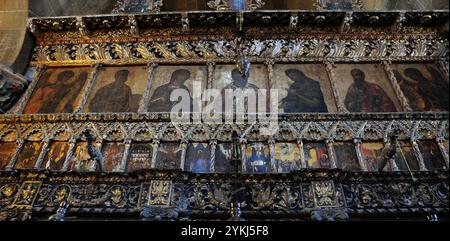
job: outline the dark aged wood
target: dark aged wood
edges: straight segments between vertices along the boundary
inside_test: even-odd
[[[0,172],[0,189],[2,193],[1,205],[3,213],[18,212],[28,212],[31,219],[34,213],[51,215],[56,212],[62,201],[68,203],[66,218],[81,213],[90,213],[94,218],[97,213],[113,213],[134,219],[139,219],[139,213],[149,209],[154,211],[158,209],[163,219],[187,220],[192,219],[229,219],[229,203],[231,199],[231,184],[233,180],[232,174],[195,174],[179,171],[161,171],[155,170],[135,172],[127,174],[99,173],[54,173],[46,171],[24,171]],[[448,213],[448,171],[414,172],[416,181],[411,181],[411,173],[401,172],[382,173],[346,172],[339,170],[304,170],[287,174],[242,175],[246,204],[242,209],[243,216],[249,219],[265,219],[266,214],[275,219],[308,219],[322,210],[329,210],[327,215],[336,211],[338,216],[344,213],[349,216],[375,213],[384,214],[406,214],[410,213],[421,214],[432,213],[443,214]],[[171,187],[170,189],[160,188],[165,183]]]
[[[448,76],[448,11],[375,12],[359,11],[246,11],[240,12],[208,11],[204,12],[171,12],[148,14],[127,14],[41,18],[30,18],[28,26],[36,41],[33,58],[30,64],[38,68],[36,76],[21,100],[5,115],[0,115],[0,140],[21,143],[26,140],[40,141],[45,144],[52,140],[76,141],[83,139],[82,131],[91,130],[100,144],[103,140],[128,141],[173,141],[185,143],[192,141],[230,141],[234,130],[242,141],[340,141],[386,141],[393,132],[399,133],[399,139],[414,142],[426,140],[444,141],[449,139],[448,112],[417,113],[407,110],[397,113],[347,113],[341,110],[337,113],[321,114],[280,114],[277,119],[281,127],[272,138],[260,136],[258,123],[210,125],[206,123],[175,126],[171,123],[169,114],[143,113],[87,113],[23,115],[22,111],[43,71],[48,67],[76,66],[92,66],[90,79],[94,79],[99,69],[109,66],[124,65],[148,65],[149,71],[158,64],[202,64],[211,66],[217,63],[233,63],[240,54],[245,54],[251,61],[269,66],[279,63],[321,63],[325,65],[333,83],[332,70],[334,63],[381,63],[389,74],[391,64],[409,62],[438,64]],[[195,174],[179,170],[148,170],[129,173],[123,170],[113,173],[88,172],[80,173],[68,171],[52,172],[38,168],[30,170],[14,170],[0,171],[0,220],[80,220],[85,219],[168,220],[229,220],[235,177],[231,174]],[[448,152],[447,169],[438,171],[388,172],[348,172],[336,169],[304,169],[284,174],[239,174],[246,203],[241,207],[242,215],[246,220],[274,219],[279,220],[346,220],[355,218],[381,216],[416,218],[432,214],[448,217],[449,197]],[[407,107],[404,98],[399,97],[401,104]]]

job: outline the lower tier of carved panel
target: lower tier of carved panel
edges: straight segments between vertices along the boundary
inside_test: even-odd
[[[382,215],[394,217],[400,215],[425,218],[430,214],[447,215],[449,210],[449,198],[448,171],[420,172],[407,173],[403,172],[380,173],[374,172],[346,172],[338,170],[305,170],[286,174],[239,175],[225,174],[197,174],[175,171],[148,171],[129,174],[69,173],[56,173],[29,171],[0,172],[0,220],[22,220],[59,219],[70,220],[87,218],[92,219],[110,219],[171,220],[229,220],[232,216],[232,204],[240,203],[241,218],[247,220],[344,220],[357,218],[363,216],[368,218]]]

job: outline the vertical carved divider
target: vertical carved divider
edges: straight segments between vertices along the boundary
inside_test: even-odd
[[[216,172],[215,165],[215,154],[217,146],[217,140],[210,140],[210,143],[209,143],[211,151],[210,156],[211,163],[210,167],[210,171],[211,173],[215,173]]]
[[[328,151],[329,155],[330,163],[331,163],[331,167],[332,169],[337,168],[336,156],[335,155],[333,146],[334,142],[334,140],[329,138],[326,141]]]
[[[188,140],[186,139],[182,139],[180,145],[181,150],[181,154],[180,169],[183,170],[184,170],[185,163],[186,157],[186,153],[188,144]]]
[[[209,89],[213,88],[214,77],[216,64],[215,62],[208,62],[207,65],[207,84],[206,88]]]
[[[270,169],[272,173],[277,173],[277,170],[275,160],[275,140],[276,139],[270,138],[268,142],[269,146],[270,156]]]
[[[207,113],[204,109],[207,105],[211,105],[210,101],[205,94],[207,93],[202,93],[202,97],[201,95],[200,98],[203,98],[206,102],[203,102],[203,99],[202,100],[202,113],[200,113],[199,119],[197,116],[193,117],[194,123],[200,123],[202,119],[201,119],[202,117],[204,121],[209,121],[211,118],[210,113]],[[216,66],[216,62],[207,62],[207,82],[205,88],[206,89],[212,89],[214,84],[214,78]],[[214,110],[214,116],[218,114],[215,112],[219,110]],[[216,101],[218,100],[214,99],[213,101],[217,103]],[[219,98],[223,98],[219,96],[218,98]],[[221,99],[221,104],[223,100]],[[205,105],[203,105],[203,103],[205,103]],[[218,112],[221,112],[221,108],[220,111]]]
[[[146,88],[145,88],[143,96],[139,105],[138,113],[143,113],[147,112],[149,107],[148,104],[150,100],[151,96],[150,95],[150,91],[152,87],[153,82],[156,69],[158,65],[157,63],[149,63],[148,66],[148,71]]]
[[[271,101],[272,95],[272,91],[274,84],[274,60],[272,59],[266,59],[265,63],[267,68],[268,76],[268,92],[266,96],[266,111],[267,109],[269,113],[272,113],[274,111],[270,108],[268,110],[268,107],[273,107],[272,106]],[[261,112],[261,110],[258,110],[258,112]]]
[[[15,152],[13,156],[8,164],[5,169],[5,170],[9,171],[13,169],[17,161],[19,154],[21,151],[25,141],[24,139],[18,139],[17,142],[17,147]]]
[[[356,154],[358,161],[359,164],[362,171],[366,171],[368,170],[363,160],[362,154],[361,151],[361,144],[362,140],[359,138],[355,138],[357,139],[354,139]]]
[[[92,91],[93,86],[94,86],[98,76],[99,71],[101,70],[102,66],[101,64],[95,64],[93,68],[91,74],[86,82],[86,83],[84,86],[81,94],[82,96],[81,100],[80,100],[78,108],[76,109],[74,113],[79,113],[83,112],[84,107]]]
[[[416,121],[411,132],[411,140],[414,152],[415,155],[418,161],[419,167],[421,171],[426,171],[427,169],[425,165],[424,160],[420,151],[420,149],[418,145],[418,140],[419,138],[418,133],[420,122],[421,121]]]
[[[307,166],[304,150],[304,145],[303,140],[304,139],[300,138],[298,139],[297,140],[297,144],[299,148],[300,152],[300,163],[301,167],[300,167],[301,169],[306,168],[308,168],[308,164]]]
[[[362,0],[352,0],[352,9],[355,10],[364,10],[364,6],[363,5]]]
[[[126,172],[128,156],[129,156],[132,140],[131,138],[126,138],[124,142],[125,142],[125,146],[123,155],[119,166],[117,171],[120,172]]]
[[[394,157],[389,160],[388,159],[388,164],[389,164],[393,172],[394,171],[399,171],[399,169],[395,161],[395,155]],[[390,145],[389,138],[386,134],[383,139],[384,145],[385,148],[389,148]]]
[[[436,138],[436,141],[441,152],[444,158],[444,160],[446,164],[447,170],[450,166],[449,165],[449,154],[444,145],[444,143],[445,139],[441,137],[437,137],[439,138]]]
[[[411,107],[410,107],[407,99],[403,93],[400,86],[390,65],[391,63],[387,61],[383,61],[382,63],[383,67],[392,87],[393,87],[395,93],[402,106],[403,110],[409,112],[413,111]]]
[[[405,15],[405,11],[400,11],[396,17],[395,21],[394,21],[390,27],[390,30],[395,34],[401,33],[401,32],[403,29],[403,24],[404,24],[406,19]]]
[[[343,113],[348,113],[347,109],[345,108],[344,103],[340,96],[337,88],[337,84],[335,79],[335,75],[333,71],[334,67],[334,62],[333,64],[330,60],[326,60],[322,62],[325,66],[328,77],[330,84],[335,100],[337,107],[337,111]]]
[[[247,172],[246,167],[246,157],[245,153],[247,146],[247,140],[243,139],[240,140],[241,150],[241,155],[242,153],[241,159],[242,163],[241,164],[241,171],[242,173],[246,173]]]
[[[95,163],[96,165],[96,171],[105,171],[104,168],[105,164],[104,166],[105,161],[104,158],[102,151],[103,143],[104,143],[104,139],[103,138],[99,138],[94,142],[94,146],[96,150],[100,153],[101,153],[100,167],[97,166],[97,163]]]
[[[152,156],[151,165],[151,169],[155,169],[156,165],[156,161],[158,148],[160,143],[160,140],[158,139],[154,139],[151,145],[152,147]]]
[[[47,68],[47,66],[43,65],[36,67],[36,72],[34,73],[33,78],[27,89],[23,95],[13,108],[12,108],[6,113],[11,114],[22,114],[25,108],[25,107],[29,100],[43,74]]]
[[[34,167],[36,169],[40,169],[43,162],[49,150],[50,140],[51,139],[46,138],[41,141],[42,145],[42,146],[41,150]]]
[[[62,171],[68,171],[69,169],[70,161],[75,152],[76,144],[76,138],[72,137],[69,141],[69,149],[64,162],[63,166]]]
[[[427,169],[425,165],[424,160],[420,151],[420,150],[417,139],[415,138],[411,139],[411,140],[414,152],[417,158],[419,165],[420,171],[427,171]]]
[[[438,65],[440,70],[446,75],[448,81],[449,77],[449,65],[448,60],[442,59],[438,61]]]

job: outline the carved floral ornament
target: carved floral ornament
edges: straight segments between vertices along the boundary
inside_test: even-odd
[[[36,213],[45,212],[49,216],[65,203],[72,213],[88,213],[95,217],[95,213],[105,212],[112,213],[131,213],[137,210],[146,212],[143,218],[154,218],[157,214],[160,218],[179,219],[193,219],[217,214],[217,211],[228,213],[233,190],[230,176],[224,175],[219,176],[215,175],[204,176],[200,179],[192,175],[181,173],[160,172],[135,174],[129,177],[112,174],[94,178],[100,183],[91,183],[96,174],[44,174],[39,176],[46,181],[4,182],[5,178],[12,178],[4,173],[0,178],[0,220],[27,220]],[[242,206],[242,211],[249,217],[261,215],[274,208],[286,215],[276,216],[281,219],[310,219],[309,212],[319,209],[328,213],[320,215],[328,219],[337,217],[334,208],[343,208],[344,216],[350,214],[379,214],[406,213],[448,212],[448,174],[443,172],[432,175],[417,175],[419,183],[412,183],[406,175],[380,175],[364,173],[333,173],[335,180],[328,180],[321,177],[322,171],[306,171],[294,174],[287,174],[297,182],[287,181],[286,177],[276,176],[253,177],[249,176],[246,178],[259,178],[258,182],[244,182],[247,191],[246,204]],[[26,219],[18,215],[19,207],[29,211]],[[139,186],[135,183],[136,175],[143,181]],[[23,177],[36,175],[31,172],[23,173]],[[183,176],[182,180],[174,177],[174,175]],[[371,179],[370,183],[360,181]],[[307,181],[313,177],[315,181]],[[152,208],[159,207],[158,211]]]
[[[166,141],[179,141],[182,137],[188,141],[207,142],[212,139],[225,142],[231,140],[230,132],[236,131],[240,134],[244,134],[241,130],[249,130],[241,137],[250,141],[268,141],[270,137],[259,135],[258,125],[244,124],[199,124],[195,125],[189,124],[179,124],[175,127],[171,122],[152,122],[132,120],[87,120],[80,122],[68,121],[62,119],[58,121],[47,122],[11,123],[2,125],[0,131],[0,141],[10,141],[27,139],[37,141],[45,139],[59,140],[82,139],[84,130],[90,130],[96,138],[112,141],[121,141],[127,139],[139,141],[156,139]],[[278,132],[274,135],[276,141],[297,141],[297,139],[314,140],[324,140],[328,139],[345,140],[359,139],[364,140],[382,140],[388,137],[393,132],[403,133],[399,138],[407,140],[420,138],[424,140],[448,138],[448,113],[442,115],[442,119],[430,120],[411,120],[407,119],[385,120],[358,120],[340,121],[336,120],[324,121],[285,121],[279,122]]]
[[[444,40],[386,40],[316,40],[298,39],[296,40],[258,40],[244,41],[242,49],[238,48],[236,41],[227,40],[213,41],[192,41],[120,43],[87,44],[65,45],[55,45],[37,46],[34,50],[32,65],[38,65],[42,64],[55,65],[109,63],[124,63],[169,62],[173,63],[214,61],[219,62],[233,62],[240,50],[253,61],[262,61],[266,59],[272,59],[276,61],[290,62],[303,61],[314,61],[326,59],[332,59],[336,61],[343,61],[410,60],[422,60],[439,59],[448,55],[448,41]]]

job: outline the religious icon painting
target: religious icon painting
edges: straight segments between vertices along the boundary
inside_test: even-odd
[[[193,111],[194,101],[201,104],[201,94],[206,87],[207,74],[207,70],[206,66],[195,66],[197,65],[187,66],[163,65],[156,68],[150,91],[150,99],[148,105],[148,112],[171,112],[174,107],[181,102],[183,106],[187,106],[181,112],[188,113]],[[175,90],[180,94],[181,100],[172,102],[170,97]],[[178,113],[181,110],[177,109]],[[200,110],[195,111],[199,112]]]
[[[270,171],[270,154],[269,145],[257,142],[255,143],[251,143],[247,144],[245,155],[245,164],[246,168],[245,172],[248,173],[269,173]]]
[[[41,167],[49,170],[56,171],[61,171],[66,158],[66,156],[69,150],[70,144],[69,142],[63,141],[52,141],[49,146],[49,150],[46,155]]]
[[[33,169],[39,156],[41,149],[42,145],[40,142],[34,141],[25,141],[19,153],[17,161],[15,165],[15,169]]]
[[[229,173],[233,171],[232,156],[232,144],[230,143],[218,143],[216,147],[215,154],[215,172],[222,173]]]
[[[169,142],[165,143],[160,143],[156,157],[155,168],[161,170],[166,170],[181,169],[180,165],[181,161],[181,156],[182,150],[180,147],[180,143],[172,142]]]
[[[214,82],[212,87],[216,89],[222,89],[226,87],[237,88],[246,88],[267,89],[268,85],[268,72],[266,66],[262,64],[252,64],[250,70],[249,74],[248,79],[242,79],[242,75],[237,68],[236,65],[218,65],[215,67],[214,78],[215,82]]]
[[[88,76],[91,70],[88,68],[49,68],[43,73],[36,86],[23,112],[25,114],[48,113],[73,113],[78,107],[82,97],[80,94],[88,78]]]
[[[14,155],[16,151],[17,146],[16,142],[0,142],[0,170],[4,170],[7,166],[11,160]]]
[[[417,157],[416,157],[414,149],[410,141],[398,141],[397,152],[395,159],[396,164],[399,170],[403,171],[416,170],[420,170],[420,169]]]
[[[84,141],[80,142],[77,142],[74,153],[72,155],[70,161],[70,170],[81,172],[89,172],[94,171],[97,169],[97,165],[95,161],[96,160],[91,159],[91,158],[88,152],[88,143]]]
[[[139,170],[150,169],[153,155],[153,149],[151,143],[147,143],[143,142],[144,143],[132,143],[130,148],[129,153],[127,164],[127,172],[131,172]]]
[[[326,144],[321,142],[305,142],[303,148],[304,146],[304,151],[305,161],[306,163],[308,168],[331,168],[331,163]]]
[[[320,64],[278,64],[274,66],[274,84],[275,88],[278,92],[278,100],[279,104],[278,109],[280,113],[303,113],[326,112],[337,112],[336,102],[327,75],[324,65]]]
[[[301,167],[300,156],[300,149],[297,143],[284,143],[275,143],[274,155],[275,167],[276,168],[275,173],[288,173],[295,170],[299,170]]]
[[[393,71],[397,81],[404,95],[408,101],[409,106],[415,111],[421,112],[426,111],[449,111],[449,80],[439,69],[436,65],[430,64],[393,64]]]
[[[436,142],[429,140],[431,141],[420,141],[419,143],[419,147],[425,166],[428,170],[439,170],[446,169],[446,164],[443,156],[441,152],[439,147]]]
[[[84,109],[84,112],[88,113],[113,112],[137,112],[148,81],[148,68],[144,66],[110,67],[102,69],[99,73]]]
[[[252,64],[247,77],[243,77],[235,65],[218,65],[215,67],[214,80],[212,88],[220,90],[221,99],[214,99],[214,105],[219,107],[223,112],[228,109],[228,112],[242,112],[253,113],[257,111],[260,112],[268,112],[269,102],[269,84],[267,66],[260,64]],[[238,95],[234,97],[230,97],[227,93],[233,94],[234,91],[239,91],[239,90],[248,95],[248,97],[244,96],[242,101]],[[237,105],[239,99],[244,105]],[[259,104],[265,107],[263,109],[259,108]],[[258,98],[265,98],[265,100],[261,100]],[[230,98],[235,99],[231,102]]]
[[[360,171],[361,169],[356,152],[355,146],[354,143],[348,142],[337,142],[333,144],[333,146],[335,154],[337,167],[340,169],[350,171]]]
[[[211,172],[211,165],[213,164],[211,161],[211,150],[208,144],[206,143],[190,143],[187,148],[185,164],[184,170],[189,171],[195,173],[207,173]]]
[[[103,145],[102,149],[103,161],[104,159],[103,166],[103,170],[107,172],[113,172],[118,171],[119,168],[123,158],[125,147],[124,143],[118,142],[105,142]]]
[[[0,112],[1,114],[5,113],[15,105],[15,104],[20,98],[22,94],[26,88],[26,84],[21,81],[17,80],[16,80],[11,76],[5,72],[0,71]],[[1,43],[1,38],[0,41]]]
[[[378,64],[337,64],[333,71],[335,74],[335,78],[337,90],[343,101],[346,109],[351,112],[395,112],[401,110],[401,106],[390,83],[382,65]]]
[[[361,150],[362,160],[368,171],[372,172],[376,172],[380,169],[383,164],[383,162],[382,151],[384,147],[384,143],[382,142],[362,142],[360,150]],[[383,171],[391,171],[392,167],[390,163],[388,162],[387,162],[384,167]]]

